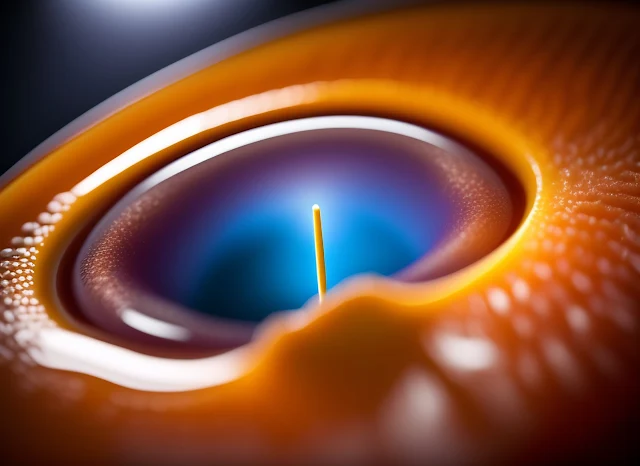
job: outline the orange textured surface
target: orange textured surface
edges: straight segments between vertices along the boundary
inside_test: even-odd
[[[1,344],[5,361],[0,370],[11,382],[5,396],[14,397],[24,413],[16,432],[46,439],[36,456],[91,459],[172,462],[185,456],[191,462],[230,464],[238,462],[333,463],[344,458],[353,463],[446,462],[459,464],[575,457],[611,459],[625,454],[638,417],[638,343],[640,299],[640,13],[631,6],[597,4],[552,6],[455,4],[433,6],[370,16],[320,27],[264,45],[217,63],[126,107],[62,145],[0,192],[0,248],[8,248],[2,261]],[[483,260],[455,274],[424,284],[400,284],[381,278],[357,278],[329,292],[320,308],[311,306],[304,318],[278,317],[269,322],[245,355],[246,369],[230,382],[193,391],[154,393],[124,388],[95,377],[40,367],[32,356],[43,328],[62,328],[109,341],[109,337],[69,320],[56,293],[56,269],[72,240],[135,182],[196,146],[257,125],[302,116],[334,113],[380,115],[406,120],[445,132],[492,154],[516,174],[527,192],[524,220],[512,237]],[[82,195],[68,196],[52,207],[50,201],[129,148],[178,121],[234,101],[238,103],[184,140],[157,152]],[[61,218],[40,234],[20,232],[24,223],[36,221],[46,211]],[[78,439],[73,447],[65,442],[72,435]]]

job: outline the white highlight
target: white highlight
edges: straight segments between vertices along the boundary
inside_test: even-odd
[[[510,302],[509,297],[505,291],[500,288],[495,287],[488,290],[487,295],[487,299],[490,305],[497,314],[503,315],[507,314],[510,308]]]
[[[166,128],[137,144],[101,167],[72,188],[71,192],[77,197],[85,195],[93,190],[103,183],[139,162],[163,149],[175,144],[200,132],[204,129],[202,114],[196,114]]]
[[[145,355],[80,334],[57,328],[46,328],[24,336],[29,356],[44,367],[88,374],[128,388],[156,392],[174,392],[194,390],[231,382],[246,372],[248,347],[243,347],[213,357],[195,360],[176,360]],[[187,118],[155,134],[121,154],[94,172],[75,186],[70,192],[56,197],[48,208],[57,212],[42,212],[38,218],[38,223],[32,222],[24,225],[24,230],[48,234],[67,208],[66,203],[88,193],[125,170],[157,152],[207,129],[254,114],[257,110],[266,111],[302,103],[315,99],[314,87],[292,86],[239,100]],[[402,135],[459,153],[468,151],[463,147],[431,131],[403,122],[372,117],[350,116],[327,116],[288,121],[257,128],[222,139],[182,158],[157,172],[127,195],[133,196],[178,173],[225,152],[278,136],[306,131],[326,129],[360,129],[375,130]],[[146,333],[180,340],[186,338],[185,329],[141,314],[133,309],[125,309],[123,319],[128,325]],[[0,250],[0,257],[16,260],[20,258],[35,260],[36,248],[17,247]],[[13,332],[11,326],[0,326],[0,331]],[[23,285],[15,284],[15,291],[23,291]],[[20,301],[11,301],[12,306],[20,306]],[[16,268],[19,262],[12,262]],[[24,295],[33,291],[25,290]]]
[[[499,354],[495,346],[489,341],[485,339],[465,337],[448,334],[439,334],[434,341],[436,351],[444,363],[456,369],[470,371],[476,371],[489,369],[497,363]]]
[[[392,388],[389,398],[382,403],[378,424],[382,434],[383,448],[391,453],[401,464],[461,464],[459,442],[454,449],[452,442],[455,437],[454,425],[457,420],[451,410],[452,402],[445,388],[438,379],[419,367],[410,367],[400,376],[396,385]]]
[[[530,296],[530,290],[528,285],[525,281],[521,279],[517,279],[512,286],[512,292],[517,301],[524,302],[528,300]]]
[[[126,308],[121,313],[122,321],[131,327],[144,333],[168,339],[180,341],[184,341],[188,340],[190,336],[190,332],[183,327],[165,322],[143,314],[133,309]]]
[[[448,150],[460,152],[468,152],[465,148],[431,131],[407,123],[375,117],[349,116],[324,116],[287,121],[253,129],[234,135],[213,143],[177,160],[165,168],[159,171],[138,186],[130,195],[139,196],[141,191],[145,191],[157,184],[181,172],[219,155],[248,145],[284,135],[308,131],[330,129],[359,129],[374,130],[401,135],[422,141]]]
[[[162,150],[181,141],[213,127],[249,116],[259,111],[268,111],[303,103],[315,95],[309,91],[305,92],[299,85],[293,87],[267,92],[229,103],[187,118],[162,130],[129,149],[101,167],[71,189],[71,193],[78,197],[89,193],[100,185],[141,161]],[[417,126],[397,121],[372,117],[350,116],[326,116],[287,121],[253,129],[231,136],[205,147],[174,163],[162,172],[170,173],[166,178],[222,153],[257,142],[282,135],[305,131],[324,129],[362,129],[377,130],[402,135],[451,150],[467,152],[463,147],[433,132]]]
[[[287,88],[270,91],[228,103],[186,118],[158,132],[127,150],[101,167],[71,189],[72,196],[79,197],[88,193],[125,170],[154,154],[179,142],[206,130],[227,123],[241,119],[254,114],[303,103],[312,98],[315,94],[309,90],[305,92],[299,85]]]
[[[544,263],[536,263],[533,267],[533,271],[536,276],[537,276],[542,280],[548,280],[552,277],[552,272],[551,268],[548,264]]]
[[[47,328],[39,331],[34,339],[35,346],[28,349],[29,354],[38,364],[50,368],[82,373],[94,376],[125,387],[154,392],[176,392],[200,389],[230,382],[240,376],[245,370],[245,350],[237,349],[221,355],[195,360],[175,360],[151,356],[139,353],[83,335],[58,328]]]
[[[573,330],[578,333],[585,333],[589,330],[590,324],[589,316],[581,306],[573,305],[568,308],[566,312],[567,321]]]

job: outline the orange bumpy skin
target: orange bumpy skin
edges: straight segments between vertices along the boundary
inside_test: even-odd
[[[637,432],[638,346],[640,288],[640,13],[630,5],[492,5],[446,4],[367,16],[322,26],[271,42],[211,65],[125,107],[60,145],[0,192],[2,300],[0,346],[4,423],[13,422],[8,450],[26,459],[77,459],[113,462],[233,464],[395,463],[416,461],[421,464],[506,462],[569,458],[606,459],[627,455]],[[475,265],[433,282],[411,285],[360,276],[330,292],[321,307],[311,303],[304,312],[271,318],[253,343],[232,358],[222,376],[201,386],[181,384],[186,361],[143,355],[147,349],[116,341],[68,316],[56,286],[67,268],[59,267],[77,237],[132,185],[161,166],[200,145],[259,124],[302,116],[333,113],[385,115],[439,129],[495,155],[519,177],[528,195],[523,222],[508,241]],[[91,186],[77,184],[133,146],[146,157]],[[107,348],[101,341],[127,346],[109,370],[76,362],[74,358]],[[121,385],[107,381],[137,361],[150,371],[157,367],[171,383],[158,391],[134,368]],[[163,136],[135,146],[155,134],[198,113],[172,137]],[[65,340],[71,342],[66,356],[75,372],[55,370]]]

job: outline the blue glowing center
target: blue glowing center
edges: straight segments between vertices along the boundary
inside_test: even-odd
[[[299,308],[317,294],[312,205],[321,205],[328,290],[347,277],[362,273],[394,274],[428,253],[450,228],[452,209],[441,184],[418,149],[425,144],[397,144],[400,136],[361,130],[334,130],[329,138],[327,132],[308,133],[303,137],[287,137],[245,147],[240,153],[229,152],[194,167],[158,186],[166,191],[163,202],[164,214],[155,218],[162,233],[145,243],[146,257],[140,262],[163,272],[154,273],[145,266],[150,285],[172,299],[192,309],[218,317],[248,321],[259,321],[275,311]]]

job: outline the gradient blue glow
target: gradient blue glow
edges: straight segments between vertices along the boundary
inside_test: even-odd
[[[145,265],[140,275],[159,293],[188,307],[219,317],[258,322],[274,311],[299,308],[317,293],[311,205],[318,203],[322,209],[328,290],[349,276],[361,273],[394,274],[426,254],[446,233],[451,224],[452,209],[441,184],[418,149],[430,146],[414,140],[408,145],[398,143],[406,137],[365,130],[331,130],[311,132],[302,137],[283,137],[228,153],[187,170],[153,188],[165,192],[162,213],[153,217],[146,229],[157,233],[139,246],[144,254],[138,262]]]

